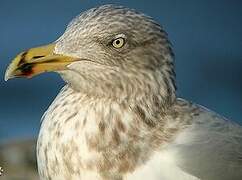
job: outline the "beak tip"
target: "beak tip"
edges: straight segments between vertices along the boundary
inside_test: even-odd
[[[5,81],[9,81],[7,80],[11,79],[11,77],[8,72],[6,72],[4,78]]]
[[[13,69],[12,71],[13,68],[9,68],[12,66],[9,66],[6,71],[5,73],[4,80],[7,81],[15,76],[13,74]]]

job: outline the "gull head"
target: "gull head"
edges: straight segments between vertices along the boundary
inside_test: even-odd
[[[32,77],[41,73],[53,71],[59,73],[69,86],[78,91],[92,95],[100,96],[121,97],[126,98],[139,96],[146,96],[150,94],[158,94],[170,100],[174,99],[175,95],[175,77],[173,59],[173,54],[171,49],[171,45],[164,30],[154,19],[136,11],[125,7],[113,5],[105,5],[88,10],[75,17],[69,24],[61,37],[51,44],[27,50],[21,53],[12,61],[7,70],[5,76],[6,80],[16,77]]]

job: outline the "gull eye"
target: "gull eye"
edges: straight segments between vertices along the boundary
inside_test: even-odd
[[[121,37],[118,38],[112,41],[112,46],[115,48],[119,48],[123,47],[125,43],[125,39]]]

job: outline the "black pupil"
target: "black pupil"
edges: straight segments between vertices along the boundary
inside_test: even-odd
[[[116,40],[116,43],[117,45],[120,44],[120,40]]]

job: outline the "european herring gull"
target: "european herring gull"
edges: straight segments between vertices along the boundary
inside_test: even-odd
[[[18,55],[9,66],[6,72],[5,79],[16,77],[30,77],[45,72],[54,71],[60,74],[67,84],[61,91],[44,115],[38,139],[37,148],[38,169],[41,180],[146,180],[183,180],[187,179],[220,180],[242,180],[242,127],[201,106],[176,97],[175,75],[172,49],[166,33],[160,25],[150,17],[131,9],[114,5],[104,5],[82,13],[71,21],[63,35],[56,41],[49,45],[30,49]]]

